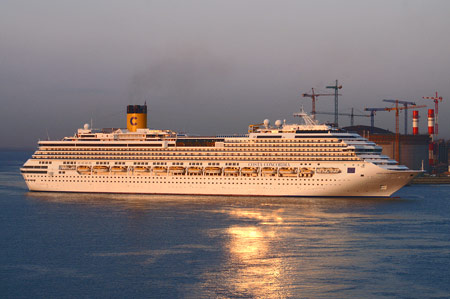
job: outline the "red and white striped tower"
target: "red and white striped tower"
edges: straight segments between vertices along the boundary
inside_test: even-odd
[[[436,96],[434,97],[423,97],[423,99],[430,99],[434,101],[435,105],[435,133],[437,136],[438,132],[438,103],[443,101],[443,98],[438,96],[438,92],[436,92]]]
[[[418,135],[419,133],[418,127],[419,117],[419,111],[417,110],[413,110],[413,135]]]
[[[435,135],[434,124],[435,119],[434,116],[434,109],[428,109],[428,133],[434,142],[434,133]]]
[[[429,164],[430,166],[434,166],[434,133],[435,135],[434,126],[434,111],[433,109],[429,109],[428,112],[428,134],[430,135],[431,141],[429,144]]]

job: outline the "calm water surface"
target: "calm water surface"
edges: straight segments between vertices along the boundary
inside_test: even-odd
[[[450,298],[450,186],[414,186],[403,188],[392,199],[264,198],[244,197],[105,195],[28,192],[18,169],[31,152],[0,152],[0,294],[1,298],[106,297],[220,298],[368,298],[372,297],[413,298]]]

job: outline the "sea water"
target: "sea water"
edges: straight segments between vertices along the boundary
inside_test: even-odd
[[[450,185],[416,185],[405,187],[388,199],[352,198],[305,198],[121,195],[29,192],[18,169],[31,154],[30,152],[0,152],[0,298],[106,297],[187,298],[361,298],[379,297],[390,298],[450,298]]]

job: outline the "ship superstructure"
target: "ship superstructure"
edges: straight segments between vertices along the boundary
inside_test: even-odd
[[[248,135],[191,137],[168,130],[155,130],[146,128],[146,106],[128,106],[127,129],[113,129],[93,130],[87,124],[73,136],[57,141],[40,141],[38,149],[20,170],[30,191],[85,192],[160,194],[240,195],[263,196],[352,196],[387,197],[405,185],[418,173],[381,154],[381,147],[355,133],[346,132],[340,129],[318,123],[302,111],[295,114],[303,119],[304,124],[287,124],[278,120],[272,127],[267,119],[263,124],[249,126]]]

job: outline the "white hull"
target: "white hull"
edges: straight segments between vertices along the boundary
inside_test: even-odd
[[[80,175],[75,172],[63,175],[35,175],[23,174],[30,191],[77,192],[100,193],[128,193],[151,194],[187,194],[210,195],[261,196],[292,196],[349,197],[388,197],[405,185],[419,172],[415,171],[396,171],[388,170],[366,163],[364,168],[357,168],[357,172],[350,174],[315,174],[313,178],[299,177],[266,177],[262,176],[254,177],[167,175],[157,175],[153,174],[145,175],[115,175],[111,174],[101,175]]]

